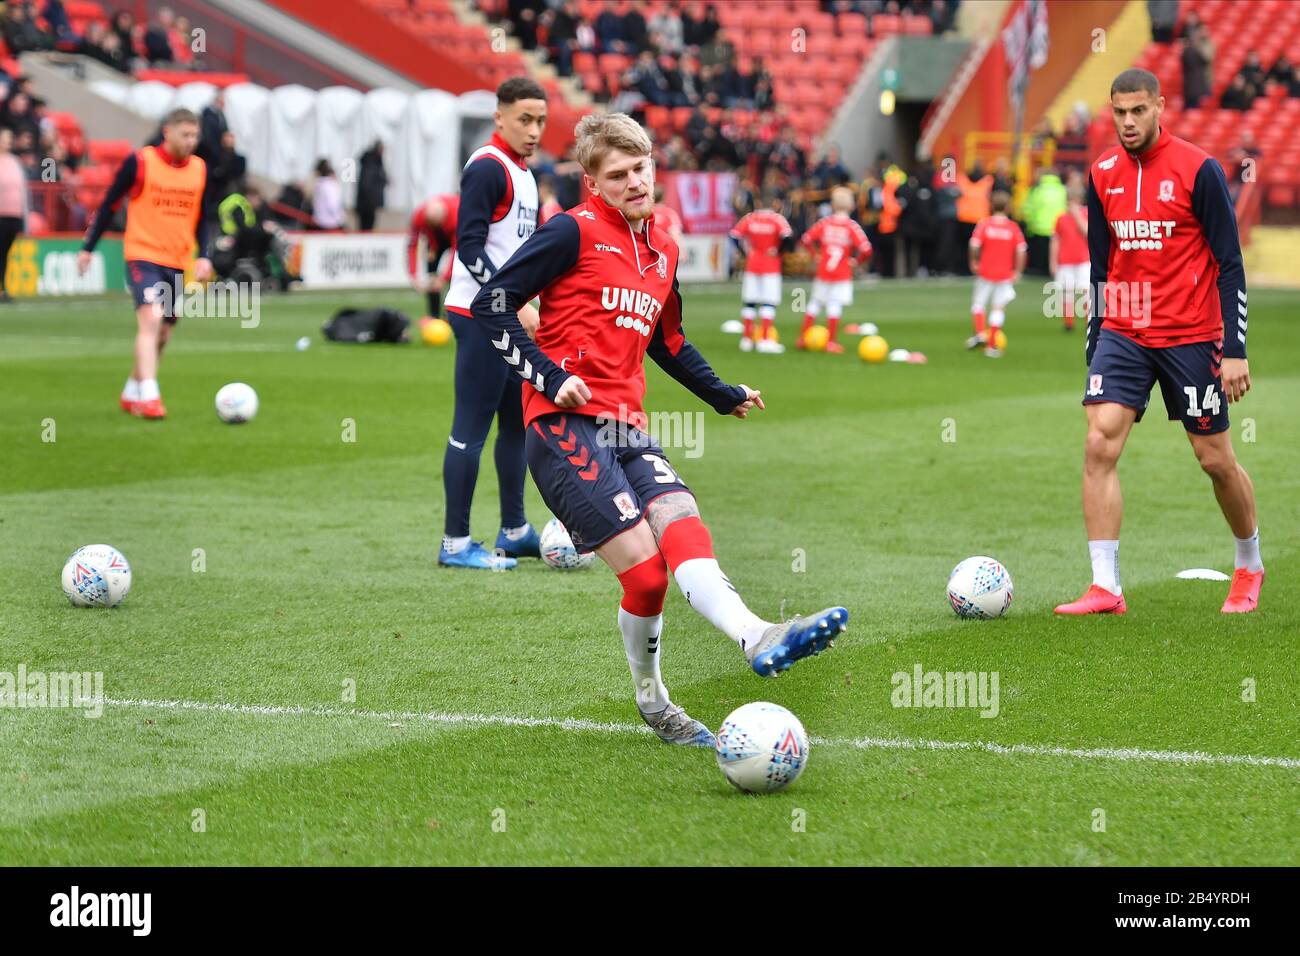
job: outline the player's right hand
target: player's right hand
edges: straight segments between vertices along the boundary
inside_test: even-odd
[[[78,273],[84,275],[90,266],[92,259],[92,253],[85,250],[80,250],[77,256],[77,265]]]
[[[1229,404],[1242,400],[1251,387],[1248,360],[1239,358],[1223,358],[1221,365],[1221,384]]]
[[[571,375],[562,384],[555,397],[555,404],[561,408],[577,408],[586,404],[591,399],[591,391],[581,378]]]

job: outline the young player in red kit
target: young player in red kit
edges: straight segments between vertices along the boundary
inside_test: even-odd
[[[1130,69],[1119,74],[1110,90],[1112,115],[1120,142],[1091,165],[1088,186],[1091,309],[1085,353],[1089,366],[1083,401],[1088,423],[1083,472],[1083,506],[1094,583],[1079,600],[1056,607],[1059,614],[1126,613],[1126,603],[1120,586],[1118,552],[1123,503],[1116,466],[1134,423],[1142,418],[1153,386],[1158,380],[1169,420],[1180,420],[1236,541],[1235,569],[1223,613],[1251,612],[1257,607],[1263,576],[1253,485],[1236,458],[1230,437],[1227,404],[1241,400],[1252,386],[1246,352],[1247,294],[1234,208],[1222,167],[1211,155],[1161,128],[1163,102],[1157,78],[1146,70]]]
[[[1086,304],[1089,279],[1089,255],[1087,237],[1087,210],[1083,203],[1085,192],[1082,182],[1075,180],[1076,172],[1067,188],[1067,207],[1058,218],[1051,241],[1049,257],[1049,270],[1054,277],[1058,294],[1061,299],[1064,331],[1073,331],[1076,302],[1083,307],[1082,318],[1087,318]]]
[[[853,268],[872,254],[871,244],[861,226],[848,215],[854,207],[853,193],[845,187],[838,187],[831,192],[832,213],[818,221],[802,236],[801,243],[811,251],[816,250],[818,257],[812,292],[796,347],[804,348],[804,335],[813,325],[821,309],[826,308],[828,337],[826,352],[843,353],[845,348],[836,340],[843,308],[853,304]]]
[[[766,208],[757,209],[743,216],[730,231],[730,236],[741,245],[746,257],[742,281],[742,309],[743,333],[740,342],[740,350],[776,354],[784,351],[784,347],[770,337],[782,293],[782,249],[792,235],[792,228],[781,212],[783,203],[779,196],[769,196]],[[759,336],[753,335],[756,314],[763,319]]]
[[[417,208],[410,220],[408,234],[408,269],[413,287],[427,295],[429,316],[441,317],[441,294],[451,277],[452,266],[450,257],[444,269],[439,269],[440,258],[449,249],[454,256],[459,198],[454,194],[433,196]],[[418,274],[419,245],[423,238],[425,248],[426,274],[422,280]]]
[[[653,217],[653,165],[649,135],[625,113],[592,113],[577,125],[575,153],[583,168],[586,201],[555,217],[526,241],[481,289],[472,305],[472,318],[508,367],[522,379],[528,465],[545,502],[566,527],[579,550],[594,550],[618,577],[623,590],[618,619],[642,717],[665,742],[712,747],[713,735],[670,700],[659,670],[662,611],[671,572],[689,605],[735,641],[757,674],[774,677],[796,661],[824,650],[846,625],[848,612],[839,606],[786,623],[769,623],[748,609],[718,563],[694,497],[656,442],[646,433],[644,357],[649,354],[660,367],[718,413],[743,418],[763,404],[759,391],[723,383],[682,333],[682,302],[676,280],[678,248]],[[529,338],[514,311],[540,292],[542,306],[535,342]]]
[[[1006,192],[998,191],[991,195],[992,214],[977,223],[969,244],[970,269],[976,276],[971,309],[974,334],[966,343],[968,350],[984,345],[985,356],[999,358],[1003,352],[996,342],[1005,322],[1005,308],[1016,296],[1014,284],[1023,273],[1027,256],[1027,243],[1019,226],[1005,215],[1011,197]],[[991,303],[992,309],[987,314],[986,328],[986,310]]]
[[[655,201],[654,214],[656,222],[664,229],[676,244],[680,244],[684,231],[684,223],[679,213],[671,206],[664,202],[665,193],[662,184],[655,183]]]

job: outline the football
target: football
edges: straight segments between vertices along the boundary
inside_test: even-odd
[[[1013,586],[1010,574],[1000,562],[988,556],[975,556],[962,561],[951,571],[947,588],[949,602],[959,617],[974,619],[991,619],[1001,617],[1007,610],[1013,600]]]
[[[231,424],[243,423],[252,420],[257,413],[259,405],[257,393],[245,383],[231,383],[222,387],[216,395],[215,406],[218,417],[224,422]]]
[[[824,351],[829,340],[829,331],[826,326],[814,325],[803,334],[803,345],[806,350],[814,352]]]
[[[588,567],[594,560],[594,552],[581,553],[577,551],[565,526],[557,518],[552,518],[544,527],[540,535],[540,551],[542,560],[550,567],[560,570],[574,570]]]
[[[718,764],[728,781],[741,790],[750,793],[771,793],[787,787],[798,778],[807,764],[810,745],[805,729],[796,716],[784,707],[769,702],[753,702],[736,709],[725,720],[716,737],[716,753]]]
[[[104,543],[80,547],[67,559],[62,572],[62,585],[64,593],[72,604],[79,607],[113,607],[120,603],[130,591],[132,580],[131,569],[124,556],[116,549]]]
[[[446,344],[452,338],[452,330],[450,324],[444,319],[427,316],[420,320],[421,339],[427,346],[439,347]]]
[[[884,362],[889,355],[889,346],[885,339],[878,335],[868,335],[860,340],[858,347],[858,355],[864,362],[875,363]]]

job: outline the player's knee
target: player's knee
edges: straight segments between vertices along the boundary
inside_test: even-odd
[[[623,588],[623,596],[619,604],[626,612],[642,617],[652,617],[661,613],[669,584],[668,570],[663,555],[657,551],[655,554],[617,576]]]
[[[1197,458],[1202,469],[1212,480],[1217,481],[1227,480],[1234,475],[1237,469],[1237,464],[1231,448],[1223,448],[1215,446],[1203,446],[1196,446]]]
[[[1085,444],[1085,458],[1088,466],[1094,468],[1112,468],[1117,464],[1122,446],[1118,438],[1107,434],[1103,429],[1094,426],[1089,428]]]

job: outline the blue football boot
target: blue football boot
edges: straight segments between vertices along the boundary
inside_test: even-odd
[[[835,637],[847,628],[848,612],[844,607],[831,607],[815,615],[795,618],[791,621],[773,625],[765,630],[758,642],[745,651],[754,671],[761,676],[773,677],[788,669],[798,660],[818,654],[832,645]]]
[[[714,749],[715,739],[711,731],[702,723],[689,717],[680,706],[670,704],[662,711],[652,714],[640,712],[643,719],[663,742],[678,745]]]
[[[540,538],[537,529],[530,524],[527,533],[521,538],[514,540],[509,539],[503,530],[499,532],[495,547],[497,551],[513,558],[528,557],[535,557],[540,558]]]
[[[486,549],[481,542],[471,541],[467,547],[457,553],[451,553],[441,546],[438,557],[438,564],[442,566],[492,570],[498,571],[513,569],[517,564],[515,558],[501,555]]]

